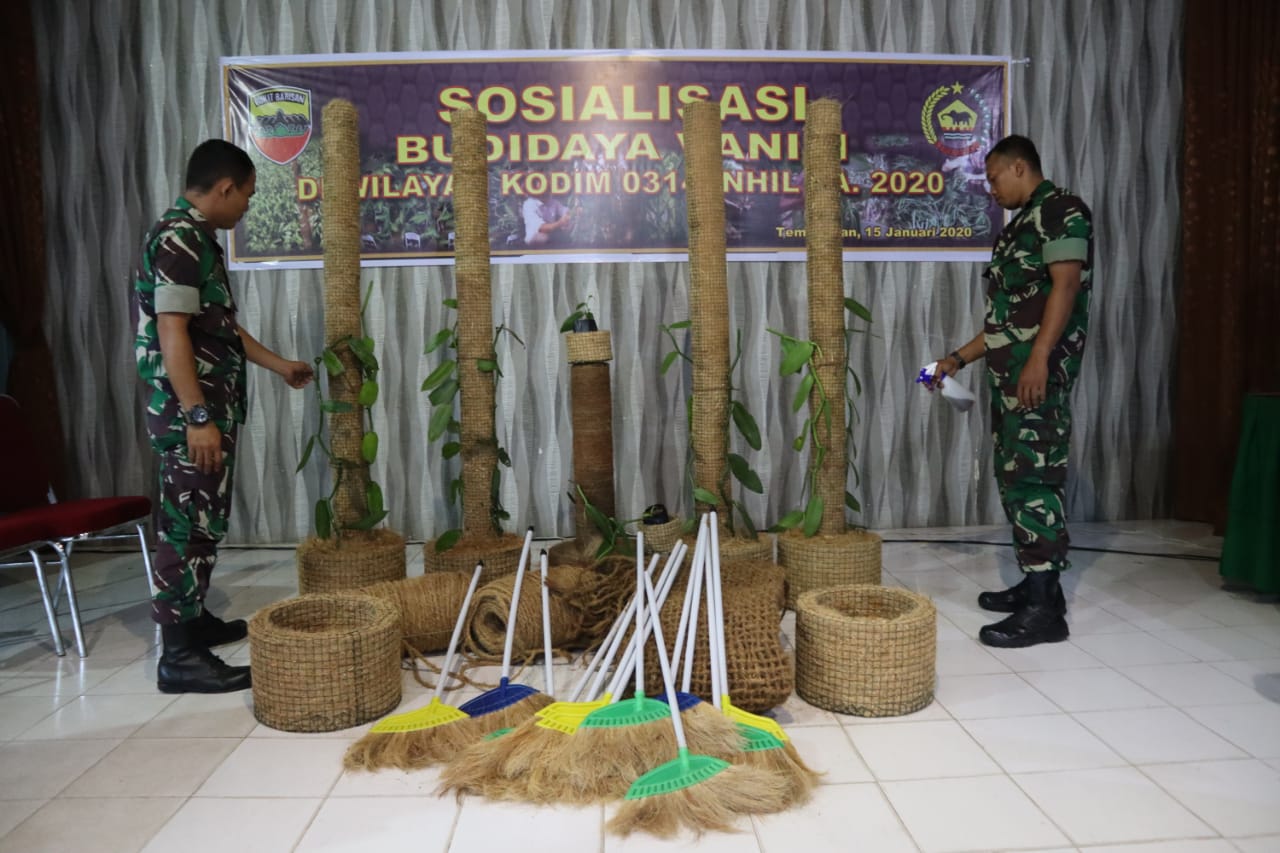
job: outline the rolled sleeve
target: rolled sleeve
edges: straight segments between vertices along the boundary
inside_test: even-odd
[[[154,294],[155,313],[177,313],[193,315],[199,313],[201,304],[199,289],[193,286],[176,284],[167,284],[156,287]]]
[[[1065,237],[1044,243],[1042,250],[1042,257],[1046,264],[1071,261],[1087,262],[1088,256],[1088,240],[1081,237]]]

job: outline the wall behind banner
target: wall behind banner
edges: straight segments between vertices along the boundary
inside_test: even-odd
[[[922,52],[1030,56],[1011,76],[1013,129],[1037,140],[1050,178],[1079,192],[1093,207],[1098,238],[1090,348],[1077,389],[1069,509],[1077,521],[1159,517],[1167,510],[1182,85],[1181,0],[1146,5],[1122,0],[1042,4],[995,0],[833,0],[806,3],[777,0],[542,0],[384,0],[201,0],[96,0],[92,3],[34,3],[42,79],[49,276],[48,329],[58,364],[72,491],[82,496],[151,489],[156,468],[145,441],[128,318],[129,270],[140,234],[179,192],[185,157],[200,140],[222,134],[217,60],[222,56],[365,51],[693,48]],[[667,344],[658,327],[688,316],[684,264],[495,266],[493,314],[526,342],[500,344],[497,432],[516,465],[504,473],[502,498],[516,530],[532,523],[542,535],[572,533],[568,371],[558,327],[577,302],[592,298],[599,321],[614,334],[614,418],[619,514],[633,516],[658,499],[685,510],[685,378],[657,372]],[[848,290],[876,316],[872,333],[852,336],[849,355],[864,384],[853,445],[861,472],[862,523],[872,528],[1001,523],[984,410],[958,415],[911,383],[919,366],[971,337],[981,320],[980,264],[858,263],[845,265]],[[394,527],[417,539],[439,533],[457,521],[443,494],[453,469],[426,440],[428,404],[418,387],[434,362],[422,354],[425,340],[448,320],[439,302],[454,290],[451,267],[366,269],[375,288],[367,320],[384,362],[383,394],[373,416],[384,441],[377,466]],[[799,501],[803,464],[788,446],[803,420],[789,411],[793,382],[779,380],[777,343],[765,327],[805,333],[805,268],[801,263],[736,263],[729,266],[733,327],[744,330],[739,397],[759,419],[768,439],[759,454],[742,449],[768,485],[765,497],[743,496],[758,522],[771,522]],[[306,533],[323,475],[316,464],[295,476],[301,442],[315,428],[315,399],[252,367],[250,413],[239,456],[231,542],[293,542]],[[235,274],[242,324],[272,348],[308,359],[322,348],[322,273],[309,270]],[[977,371],[963,377],[987,399]]]

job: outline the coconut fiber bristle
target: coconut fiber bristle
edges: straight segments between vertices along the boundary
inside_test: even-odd
[[[639,830],[664,838],[673,837],[684,827],[699,835],[708,830],[735,832],[734,822],[743,816],[761,813],[760,803],[775,803],[785,798],[784,784],[776,774],[747,765],[734,765],[697,784],[669,793],[626,800],[605,827],[610,832],[624,837]]]
[[[787,741],[782,747],[740,752],[729,758],[735,765],[748,766],[773,774],[779,783],[781,798],[773,803],[776,807],[773,811],[783,811],[808,802],[819,781],[820,774],[805,763],[791,742]],[[762,810],[756,813],[768,813]]]
[[[479,727],[481,736],[503,729],[512,729],[533,718],[538,711],[554,703],[554,698],[540,692],[531,694],[507,707],[473,718]]]
[[[394,767],[403,770],[416,770],[450,760],[462,750],[482,737],[487,732],[475,718],[465,717],[442,725],[416,731],[376,734],[368,733],[349,748],[344,758],[344,768],[354,770],[374,770]]]

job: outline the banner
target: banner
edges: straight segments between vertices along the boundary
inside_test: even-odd
[[[784,260],[804,258],[803,125],[811,102],[832,97],[843,103],[843,235],[848,260],[986,260],[1005,215],[987,194],[983,156],[1008,126],[1008,59],[997,57],[771,52],[568,52],[365,54],[223,58],[225,136],[251,152],[257,167],[257,192],[248,213],[231,236],[231,266],[321,267],[321,111],[333,97],[353,101],[360,117],[364,265],[451,264],[453,245],[450,112],[465,104],[488,115],[491,247],[494,262],[682,260],[687,257],[681,106],[696,98],[721,102],[728,260]]]

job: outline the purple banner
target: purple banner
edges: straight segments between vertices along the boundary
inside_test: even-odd
[[[985,191],[983,153],[1007,131],[1007,60],[993,57],[769,53],[526,53],[513,54],[393,54],[224,58],[225,136],[250,151],[258,168],[257,192],[249,213],[231,236],[231,263],[236,267],[321,265],[321,110],[334,97],[352,100],[360,115],[364,264],[451,263],[453,243],[450,110],[466,104],[489,116],[490,230],[494,262],[681,260],[687,252],[681,105],[699,97],[720,101],[729,260],[802,258],[804,246],[802,146],[804,121],[812,101],[832,97],[843,103],[843,223],[847,259],[986,259],[1004,216]]]

